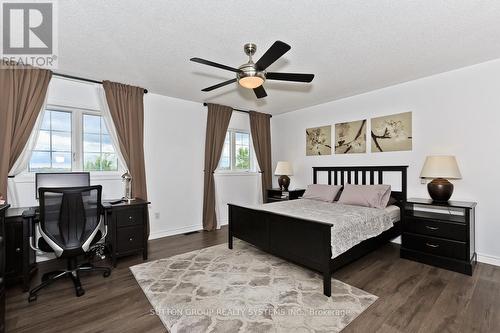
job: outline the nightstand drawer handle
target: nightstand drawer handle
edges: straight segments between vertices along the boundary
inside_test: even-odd
[[[129,216],[129,220],[132,220],[134,218],[131,216]]]
[[[435,244],[426,243],[427,246],[433,248],[437,248],[440,246]]]
[[[132,237],[130,237],[129,240],[131,242],[135,239]]]
[[[439,229],[439,227],[426,226],[427,229],[434,231]]]

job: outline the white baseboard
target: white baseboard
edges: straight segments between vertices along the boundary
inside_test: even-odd
[[[223,226],[228,224],[228,219],[223,219],[225,220],[221,220],[217,221],[219,222],[219,226]]]
[[[500,257],[488,255],[481,254],[477,253],[477,261],[479,262],[497,266],[500,266]]]
[[[157,231],[150,233],[149,238],[149,240],[151,240],[169,236],[181,234],[189,232],[198,231],[203,229],[203,226],[200,224],[194,224],[196,225],[192,225],[184,227],[173,229],[169,229]]]

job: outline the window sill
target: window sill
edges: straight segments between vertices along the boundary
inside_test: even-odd
[[[121,176],[124,172],[92,172],[91,171],[90,176],[91,181],[108,180],[121,180]],[[17,183],[34,183],[35,181],[35,173],[31,173],[27,172],[26,173],[22,173],[12,178],[9,178],[12,182]]]
[[[214,176],[256,176],[260,174],[260,172],[252,172],[254,171],[248,172],[227,172],[219,171],[221,172],[216,172],[215,171]]]

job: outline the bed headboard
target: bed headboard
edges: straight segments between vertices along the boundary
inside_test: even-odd
[[[317,185],[320,172],[327,172],[327,183],[330,185],[359,184],[365,185],[368,184],[387,184],[392,186],[396,185],[389,182],[384,182],[384,175],[396,173],[400,179],[400,191],[392,190],[392,197],[397,200],[403,203],[407,200],[407,170],[408,166],[334,166],[330,167],[313,167],[313,183]]]

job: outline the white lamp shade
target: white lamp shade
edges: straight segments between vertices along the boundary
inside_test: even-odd
[[[286,161],[278,161],[275,171],[275,175],[293,175],[293,171],[291,163]]]
[[[420,176],[422,178],[436,178],[457,179],[461,179],[462,177],[459,169],[457,163],[455,156],[427,156],[426,160],[422,169]]]

